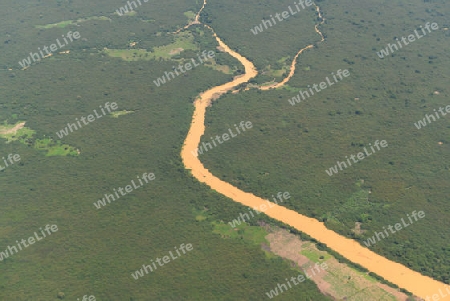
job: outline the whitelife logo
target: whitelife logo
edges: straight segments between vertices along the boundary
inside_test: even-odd
[[[346,69],[345,68],[342,72],[341,69],[337,70],[335,75],[333,71],[332,74],[334,81],[335,82],[331,82],[329,78],[325,77],[326,81],[320,83],[319,85],[315,84],[311,87],[308,85],[309,92],[312,94],[310,95],[307,90],[305,91],[300,91],[299,94],[288,100],[289,103],[293,106],[297,103],[299,103],[307,98],[311,97],[314,93],[313,88],[317,93],[333,85],[339,81],[336,77],[336,75],[337,75],[342,81],[344,77],[346,77],[350,76],[350,72]],[[301,101],[300,97],[301,95],[302,99]],[[320,89],[317,88],[320,87]]]
[[[222,137],[223,141],[220,140],[221,137],[217,134],[215,138],[211,137],[210,138],[215,146],[213,147],[217,147],[215,140],[221,144],[224,142],[229,140],[231,134],[231,138],[235,137],[239,134],[241,134],[241,132],[236,124],[234,124],[237,133],[238,134],[234,135],[232,130],[228,128],[229,135],[226,133],[222,134]],[[210,142],[202,142],[201,146],[195,150],[191,152],[193,156],[197,157],[207,151],[208,151],[208,145],[210,149],[214,149]],[[251,129],[253,126],[251,122],[249,121],[245,122],[241,121],[239,125],[243,132],[245,133],[246,129]]]
[[[388,146],[388,144],[386,140],[382,140],[380,143],[379,140],[376,140],[373,147],[369,142],[369,145],[373,153],[368,153],[366,147],[364,147],[364,151],[367,157],[371,155],[376,152],[374,148],[374,145],[379,151],[380,149],[380,145],[384,148]],[[341,171],[342,170],[343,170],[342,166],[344,166],[344,169],[348,167],[346,163],[344,161],[342,162],[337,161],[337,165],[336,165],[328,170],[325,170],[328,175],[331,176],[338,173],[338,165]],[[349,159],[346,155],[345,158],[347,159],[347,163],[351,166],[351,161],[349,160],[352,159],[354,163],[360,162],[355,158],[356,156],[359,160],[363,160],[365,158],[364,153],[360,152],[355,156],[356,155],[351,155]]]
[[[245,218],[246,216],[248,222],[250,220],[250,216],[246,213],[240,213],[240,215],[237,219],[233,219],[233,221],[229,223],[232,228],[235,228],[243,222],[246,222]],[[283,202],[283,198],[286,200],[290,198],[290,196],[289,192],[278,192],[277,196],[279,201]],[[258,216],[261,212],[265,212],[267,210],[267,206],[264,204],[262,204],[258,207],[254,207],[253,209]],[[276,206],[270,203],[270,202],[266,200],[268,204],[269,208],[275,207]],[[250,208],[248,208],[249,212],[253,218],[255,216],[251,210],[253,210]],[[272,194],[273,201],[274,199],[275,204],[278,204],[278,202]],[[242,222],[241,221],[242,218]]]
[[[95,203],[93,203],[96,208],[100,209],[108,204],[105,202],[111,203],[111,201],[115,201],[119,199],[121,196],[125,196],[126,194],[131,192],[135,189],[139,188],[144,185],[140,177],[138,175],[137,178],[138,179],[141,186],[135,184],[134,180],[131,180],[133,187],[130,185],[125,186],[125,189],[126,193],[123,192],[124,188],[120,187],[117,189],[118,191],[117,193],[116,189],[113,189],[116,196],[118,198],[116,199],[113,194],[104,194],[104,198],[100,199]],[[143,173],[142,178],[146,184],[155,179],[155,175],[152,173]],[[121,195],[118,194],[119,191]]]
[[[436,121],[436,119],[433,115],[429,114],[425,114],[425,118],[422,120],[420,120],[416,123],[414,123],[417,129],[421,129],[421,128],[426,126],[427,124],[426,120],[428,120],[428,123],[431,123],[431,118],[432,120],[432,121]],[[446,105],[445,109],[447,113],[444,113],[444,108],[442,107],[440,107],[438,111],[443,115],[441,116],[446,116],[448,112],[449,114],[450,112],[450,105]],[[437,113],[435,108],[434,111],[434,112],[438,120],[439,119],[440,119],[438,112]]]
[[[66,127],[58,132],[56,132],[56,134],[60,139],[69,134],[70,129],[70,133],[82,127],[80,120],[85,124],[83,125],[88,125],[89,123],[94,121],[106,115],[107,114],[104,110],[104,108],[100,105],[101,110],[103,114],[104,115],[99,115],[96,110],[92,110],[95,114],[95,116],[91,114],[87,116],[87,119],[88,123],[86,123],[86,119],[83,115],[78,121],[78,118],[75,119],[78,125],[78,126],[74,123],[67,123],[67,127]],[[106,110],[110,113],[111,113],[111,109],[114,110],[118,109],[117,103],[113,102],[110,105],[109,102],[106,102],[105,105]]]
[[[438,301],[450,295],[450,286],[446,285],[446,287],[445,289],[448,294],[445,294],[441,288],[439,290],[439,296],[437,293],[432,295],[430,298],[430,296],[426,296],[425,300],[428,301]]]
[[[291,277],[289,281],[286,277],[285,280],[288,282],[286,282],[290,289],[291,287],[292,289],[291,280],[294,285],[297,285],[302,282],[315,276],[316,276],[316,273],[312,267],[308,270],[310,271],[312,275],[309,275],[307,271],[305,271],[306,278],[301,274],[300,274],[296,277]],[[289,288],[284,284],[280,284],[278,283],[277,287],[269,292],[266,292],[266,295],[271,299],[277,296],[283,292],[283,288],[286,292]],[[326,263],[321,263],[319,267],[319,263],[315,263],[315,269],[317,272],[317,274],[323,272],[321,271],[325,271],[328,267]],[[277,292],[279,288],[280,292]]]
[[[39,237],[38,233],[34,231],[34,236],[29,237],[27,240],[23,239],[19,242],[20,241],[16,241],[18,249],[14,246],[8,246],[6,250],[4,252],[0,252],[0,262],[16,253],[20,250],[22,250],[22,246],[25,248],[33,244],[37,241],[39,241],[46,237],[44,230],[50,235],[58,231],[58,229],[57,225],[46,225],[44,229],[40,228],[39,228],[41,233],[43,237]],[[26,243],[28,240],[28,246]]]
[[[288,6],[289,12],[284,10],[281,14],[276,12],[275,16],[278,20],[280,22],[287,19],[288,18],[292,15],[294,15],[301,11],[299,4],[302,8],[304,10],[313,4],[311,0],[307,0],[304,2],[303,0],[299,0],[298,3],[294,2],[295,8],[296,6],[297,11],[294,11],[291,6]],[[262,20],[260,24],[260,25],[254,27],[254,28],[250,29],[253,34],[256,35],[263,32],[264,30],[263,26],[267,29],[277,24],[276,21],[272,15],[270,15],[270,20]],[[305,6],[306,3],[306,8]],[[282,18],[279,17],[281,16]]]
[[[152,272],[157,269],[156,263],[152,260],[152,265],[147,265],[143,264],[141,269],[136,271],[134,272],[136,273],[131,273],[131,276],[136,280],[137,280],[145,275],[149,273],[149,271]],[[163,256],[163,258],[157,258],[156,261],[161,267],[165,264],[169,263],[171,261],[169,257],[169,256]],[[184,243],[179,246],[184,255],[185,253],[186,255],[186,251],[190,251],[194,249],[191,243],[185,245]],[[170,256],[174,260],[181,256],[181,255],[177,247],[174,247],[178,255],[179,256],[174,256],[173,251],[169,251]],[[161,259],[163,262],[165,263],[161,263]],[[145,274],[144,273],[145,270]]]
[[[384,231],[383,235],[383,232],[375,232],[375,235],[369,238],[365,241],[364,240],[364,244],[368,247],[375,245],[377,242],[375,238],[376,237],[379,241],[381,240],[380,236],[384,239],[387,237],[389,237],[389,233],[386,228],[387,227],[383,227]],[[397,223],[394,226],[390,225],[387,228],[391,231],[392,235],[396,233],[396,231],[400,231],[403,227],[402,226],[403,223],[403,225],[405,228],[414,223],[414,222],[409,214],[407,214],[407,216],[411,224],[406,223],[403,218],[401,218],[402,224]],[[422,218],[426,217],[424,211],[418,211],[420,212],[413,211],[411,214],[415,221],[419,221],[417,217]],[[395,230],[392,229],[395,228]]]
[[[391,53],[395,51],[400,50],[399,49],[396,44],[392,44],[388,43],[388,47],[384,48],[386,49],[381,49],[380,52],[377,52],[378,57],[382,58],[386,57]],[[415,35],[411,34],[407,38],[410,43],[415,41],[417,36],[417,39],[419,39],[426,35],[427,33],[422,26],[420,26],[421,30],[424,35],[420,35],[417,31],[418,30],[414,30]],[[439,27],[437,23],[432,23],[428,22],[425,25],[425,27],[428,31],[430,34],[431,30],[437,30]],[[400,48],[402,48],[402,43],[401,45],[400,40],[404,43],[405,47],[406,46],[410,44],[407,42],[405,37],[403,37],[399,40],[397,38],[397,43]]]
[[[206,50],[204,50],[201,56],[197,53],[197,57],[200,62],[201,63],[197,64],[193,57],[191,60],[193,65],[189,62],[188,62],[183,65],[180,64],[178,67],[173,66],[173,70],[175,73],[166,71],[164,75],[162,77],[158,77],[157,80],[153,81],[156,86],[160,88],[161,85],[166,83],[166,79],[167,77],[167,82],[171,80],[177,78],[175,77],[180,75],[177,70],[178,68],[180,72],[185,73],[185,72],[190,70],[194,67],[196,67],[203,63],[209,59],[211,59],[215,56],[215,52],[210,50],[206,55]],[[184,66],[185,70],[182,70]]]
[[[44,45],[43,50],[48,54],[44,55],[44,54],[40,47],[38,47],[39,54],[30,52],[30,56],[29,56],[25,59],[23,59],[21,63],[19,60],[19,63],[22,68],[26,68],[30,66],[32,62],[31,61],[35,62],[47,57],[52,56],[52,53],[65,46],[69,44],[69,43],[65,37],[69,38],[70,42],[72,42],[80,38],[80,32],[76,31],[72,33],[72,31],[70,31],[65,35],[67,36],[62,35],[62,36],[64,40],[65,44],[61,44],[58,37],[56,40],[58,46],[55,44],[51,44],[49,47]],[[48,50],[50,47],[50,53]],[[38,55],[40,54],[41,56]]]
[[[123,15],[128,13],[134,10],[134,8],[138,8],[136,1],[127,1],[127,5],[123,6],[116,10],[116,12],[119,16],[123,16]],[[140,7],[142,5],[141,0],[138,0],[137,1],[139,4]],[[146,3],[150,0],[142,0],[145,4]],[[133,9],[132,5],[133,3],[134,7]],[[128,9],[129,6],[129,11]]]
[[[7,158],[12,166],[14,163],[15,162],[17,162],[21,160],[20,155],[16,154],[9,154]],[[7,161],[3,156],[2,158],[5,165],[4,168],[1,164],[0,167],[0,171],[2,171],[8,167],[9,167],[9,165]],[[14,158],[14,161],[13,160]]]

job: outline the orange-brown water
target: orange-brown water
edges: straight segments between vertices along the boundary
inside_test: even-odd
[[[422,275],[398,263],[389,260],[363,247],[355,241],[340,235],[326,228],[324,224],[312,218],[307,217],[285,207],[271,203],[272,207],[266,210],[265,214],[313,237],[353,262],[359,264],[374,273],[422,298],[438,293],[440,288],[445,293],[444,284],[433,279]],[[186,138],[181,154],[185,168],[191,170],[193,176],[213,189],[235,201],[252,208],[258,207],[263,204],[267,205],[268,201],[249,193],[244,192],[228,183],[223,181],[212,174],[206,169],[198,158],[192,155],[191,151],[197,149],[205,129],[205,115],[207,106],[216,98],[239,85],[248,81],[257,75],[257,70],[249,60],[232,50],[214,33],[214,36],[222,49],[241,62],[245,67],[245,74],[234,78],[233,81],[210,89],[202,93],[194,103],[195,107],[190,129]],[[290,78],[294,73],[296,64],[292,64]],[[310,45],[300,51],[296,57],[304,50],[314,46]],[[438,300],[450,300],[450,296]],[[288,82],[284,79],[282,83]]]

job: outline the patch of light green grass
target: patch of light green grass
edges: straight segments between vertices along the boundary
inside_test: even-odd
[[[10,142],[18,140],[23,143],[26,144],[27,139],[31,138],[35,133],[35,131],[25,127],[22,127],[24,128],[18,130],[16,133],[4,134],[0,134],[0,137],[6,139],[6,143],[10,143]],[[4,125],[0,126],[0,131],[7,130],[13,128],[18,124],[22,122],[20,121],[13,125],[10,125],[5,121]]]
[[[131,11],[129,11],[129,12],[122,15],[126,16],[134,16],[138,13],[134,10]],[[116,12],[115,12],[116,14],[118,13]]]
[[[62,21],[57,23],[42,25],[35,25],[36,28],[41,29],[58,28],[63,28],[74,23],[74,21],[73,20],[70,20],[66,21]]]
[[[250,241],[254,244],[260,245],[262,243],[268,243],[265,237],[268,233],[262,227],[256,226],[251,226],[245,223],[243,223],[235,228],[232,228],[229,224],[213,222],[214,229],[213,233],[219,234],[225,238],[233,238],[235,239],[242,238],[247,241]]]
[[[129,111],[124,110],[120,111],[116,111],[111,113],[110,116],[114,118],[118,118],[119,116],[126,115],[132,113],[134,113],[134,111]]]
[[[45,138],[43,139],[36,139],[34,142],[34,148],[43,151],[47,152],[46,156],[77,156],[78,152],[75,148],[67,144],[63,144],[59,141],[55,141],[49,138]],[[0,138],[3,138],[7,140],[6,143],[9,143],[13,141],[18,141],[23,144],[28,145],[33,145],[33,137],[36,133],[35,131],[24,126],[15,133],[5,134],[0,134]],[[5,120],[4,125],[0,126],[0,131],[8,130],[16,126],[18,124],[23,122],[21,121],[13,125],[9,125]]]
[[[168,53],[173,49],[182,48],[185,50],[196,50],[198,49],[196,45],[194,43],[194,38],[192,34],[188,32],[187,32],[176,37],[175,42],[171,44],[154,48],[153,51],[155,57],[157,58],[161,57],[162,58],[171,58],[169,57],[173,56]]]
[[[195,218],[196,220],[201,222],[202,221],[206,220],[208,218],[203,215],[197,215]]]
[[[184,12],[184,14],[191,22],[191,20],[195,20],[196,14],[195,12],[191,11],[186,11],[188,12]]]
[[[301,254],[308,258],[310,260],[314,262],[320,262],[325,261],[331,258],[331,256],[327,253],[322,252],[309,249],[304,249],[299,253]],[[321,258],[322,257],[324,258]]]
[[[164,46],[156,47],[151,51],[147,51],[146,49],[104,49],[102,52],[112,57],[117,57],[127,61],[149,60],[162,59],[166,60],[170,59],[180,52],[172,53],[170,51],[181,48],[184,50],[197,50],[198,48],[194,43],[194,38],[191,33],[187,32],[188,33],[183,33],[175,37],[175,41],[172,43]]]
[[[196,29],[195,27],[196,32],[201,36],[202,36],[206,33],[204,31],[197,27]]]
[[[207,62],[203,65],[212,69],[223,73],[229,75],[234,74],[234,73],[236,70],[233,71],[228,65],[220,65],[213,61],[213,62],[209,64]]]
[[[108,21],[112,21],[111,19],[105,16],[92,16],[94,17],[82,18],[75,21],[73,20],[62,21],[57,23],[42,25],[35,25],[36,28],[40,29],[59,28],[64,28],[70,25],[84,22],[92,20]]]
[[[339,217],[351,213],[360,213],[360,217],[362,220],[364,222],[368,220],[370,216],[365,213],[369,208],[373,208],[382,206],[383,205],[373,203],[369,201],[369,190],[362,189],[361,186],[362,183],[359,181],[354,184],[358,187],[358,190],[349,197],[345,202],[345,203],[340,205],[331,212],[326,213],[323,217],[324,218],[331,222],[339,222]]]
[[[56,141],[53,141],[55,140],[49,138],[46,138],[42,139],[36,139],[34,147],[39,150],[47,152],[46,156],[77,156],[78,154],[77,150],[73,147],[70,146],[66,144],[61,144],[60,140]]]
[[[287,57],[283,57],[276,62],[280,63],[281,63],[281,64],[286,62],[289,58],[289,56],[285,56]]]
[[[290,86],[287,84],[286,84],[282,86],[282,88],[289,91],[289,92],[298,93],[300,90],[297,88]]]

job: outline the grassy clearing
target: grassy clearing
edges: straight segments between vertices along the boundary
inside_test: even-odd
[[[314,262],[320,262],[325,260],[325,261],[331,258],[331,256],[327,254],[323,255],[323,254],[311,249],[307,249],[303,250],[299,253],[305,256],[310,260]]]
[[[286,90],[290,92],[297,93],[299,92],[299,89],[295,87],[290,86],[287,84],[282,87],[285,91]]]
[[[76,20],[72,20],[62,21],[57,23],[42,25],[35,25],[36,28],[40,29],[59,28],[64,28],[70,25],[76,25],[76,24],[92,20],[110,21],[113,21],[109,18],[104,16],[92,16],[94,17],[83,18]]]
[[[70,20],[66,21],[62,21],[57,23],[44,25],[35,25],[35,27],[41,29],[58,28],[63,28],[74,23],[74,21],[73,20]]]
[[[208,67],[213,69],[214,70],[221,72],[225,74],[234,74],[236,70],[236,68],[235,67],[233,71],[230,67],[231,66],[225,65],[220,65],[214,62],[211,64],[205,63],[204,65]]]
[[[126,61],[151,60],[163,59],[166,60],[171,59],[175,55],[185,50],[196,50],[198,49],[194,42],[194,38],[191,33],[182,33],[175,37],[175,42],[164,46],[156,47],[151,51],[147,51],[146,49],[104,49],[103,52],[111,57],[116,57],[121,58]]]
[[[0,137],[6,139],[6,143],[17,141],[28,146],[33,145],[35,149],[47,152],[46,156],[76,156],[80,153],[73,147],[67,144],[63,144],[59,141],[55,141],[50,138],[39,139],[35,139],[33,144],[33,137],[36,132],[28,127],[23,127],[14,132],[10,131],[19,125],[25,122],[19,122],[14,125],[10,125],[5,121],[4,125],[0,127],[0,132],[8,132],[0,135]]]
[[[285,65],[280,68],[276,66],[268,66],[265,68],[264,69],[262,73],[263,74],[270,77],[283,77],[288,70],[289,69],[287,65]]]
[[[195,12],[191,11],[186,11],[188,12],[184,12],[184,15],[190,20],[188,21],[192,21],[195,20],[196,14]]]
[[[323,215],[322,219],[330,223],[341,223],[341,219],[342,219],[351,215],[355,217],[357,221],[362,222],[366,222],[372,218],[371,215],[366,213],[369,209],[377,208],[383,205],[370,202],[369,199],[371,192],[370,190],[360,188],[364,181],[359,181],[354,184],[358,190],[351,195],[344,203],[340,202],[334,210]]]
[[[14,132],[10,132],[13,128],[18,126],[23,121],[20,121],[13,125],[8,124],[5,120],[4,125],[0,126],[0,137],[6,139],[6,143],[10,143],[10,142],[19,140],[22,143],[26,144],[29,138],[31,138],[35,133],[35,131],[25,127],[23,127]],[[7,133],[2,133],[5,132]]]
[[[123,111],[116,111],[111,113],[110,116],[113,118],[118,118],[120,116],[130,114],[135,112],[133,111],[121,110]]]
[[[14,134],[15,133],[7,134],[0,134],[0,138],[1,137],[7,140],[6,143],[10,143],[10,142],[18,140],[22,143],[26,143],[26,140],[32,137],[35,133],[35,131],[28,128],[23,128],[19,130]]]
[[[268,233],[264,228],[257,226],[252,226],[248,224],[243,223],[235,228],[231,228],[229,224],[226,224],[222,222],[213,221],[211,224],[214,226],[213,233],[219,234],[222,238],[227,239],[241,239],[255,245],[262,246],[267,246],[267,248],[262,247],[264,252],[267,259],[273,259],[279,257],[272,252],[268,250],[269,243],[266,237]],[[195,220],[201,221],[206,219],[206,217],[202,215],[198,215]]]
[[[41,151],[45,151],[47,152],[46,156],[76,156],[79,154],[77,150],[73,147],[69,145],[65,144],[60,144],[62,143],[58,140],[59,141],[53,141],[55,140],[49,138],[46,138],[42,139],[36,139],[34,146],[37,149]]]
[[[254,244],[269,243],[264,237],[268,234],[264,229],[258,226],[251,226],[245,223],[243,223],[235,228],[233,228],[228,224],[221,222],[212,222],[214,228],[213,233],[220,234],[222,238],[235,238],[235,239],[239,238],[247,240],[253,242]]]
[[[122,15],[123,16],[134,16],[138,13],[134,10],[132,10]],[[114,12],[114,14],[118,15],[117,12]]]

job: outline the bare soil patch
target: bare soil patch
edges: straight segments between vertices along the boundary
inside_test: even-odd
[[[23,128],[26,122],[23,122],[16,125],[12,128],[8,129],[2,129],[1,125],[0,127],[0,134],[14,134],[19,130]]]
[[[331,297],[336,300],[350,300],[354,301],[365,300],[393,300],[406,301],[408,296],[401,292],[388,286],[372,280],[366,279],[367,275],[350,268],[345,264],[338,262],[334,257],[330,257],[326,252],[318,250],[315,244],[303,241],[296,236],[283,229],[275,228],[270,228],[269,233],[266,237],[267,241],[270,243],[270,247],[265,246],[265,250],[269,249],[273,253],[283,258],[291,260],[293,265],[298,267],[307,272],[316,262],[301,254],[302,251],[310,257],[317,257],[319,264],[325,262],[328,267],[325,271],[322,271],[311,277],[311,280],[315,282],[319,289],[323,294]]]
[[[185,50],[182,48],[174,48],[176,49],[172,49],[169,53],[171,55],[175,55],[180,53]]]

